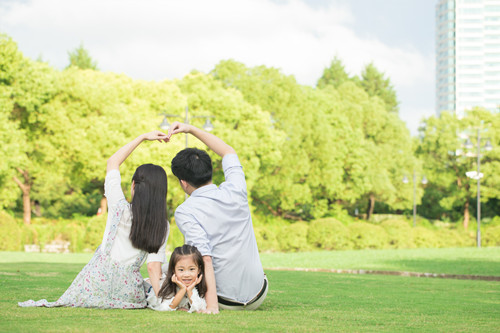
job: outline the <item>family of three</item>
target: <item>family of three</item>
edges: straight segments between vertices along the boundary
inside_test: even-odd
[[[219,309],[252,310],[259,308],[267,295],[268,283],[261,264],[251,220],[244,172],[234,149],[219,138],[191,125],[176,122],[171,125],[167,135],[157,130],[140,136],[121,148],[108,159],[105,183],[105,193],[108,203],[108,216],[103,241],[88,264],[84,267],[64,294],[55,303],[44,300],[20,302],[19,306],[118,308],[126,309],[147,307],[162,311],[182,310],[192,312],[218,313]],[[190,196],[175,210],[175,222],[184,236],[186,244],[175,249],[171,254],[167,271],[163,272],[162,267],[166,260],[166,243],[169,232],[166,210],[167,178],[164,168],[151,164],[138,166],[132,178],[131,191],[131,203],[127,202],[121,187],[120,166],[139,144],[144,141],[168,142],[172,136],[180,133],[187,133],[194,136],[221,157],[225,180],[219,187],[212,183],[212,160],[205,151],[193,148],[187,148],[179,152],[173,159],[171,165],[172,173],[178,178],[180,186]],[[149,278],[145,281],[140,273],[140,268],[146,261]]]

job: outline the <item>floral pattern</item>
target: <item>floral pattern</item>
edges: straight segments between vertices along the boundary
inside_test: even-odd
[[[123,212],[129,205],[124,199],[118,203],[117,208],[113,211],[111,228],[109,230],[107,237],[106,245],[103,250],[100,245],[89,263],[84,267],[64,294],[56,302],[48,302],[47,300],[19,302],[18,305],[22,307],[62,307],[60,306],[73,307],[100,308],[102,309],[111,308],[133,309],[134,308],[145,308],[147,304],[143,284],[143,279],[140,273],[140,267],[147,253],[142,250],[133,265],[124,265],[110,257],[110,253]]]

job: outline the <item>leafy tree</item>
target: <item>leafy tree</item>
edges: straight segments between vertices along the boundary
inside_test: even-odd
[[[31,61],[23,57],[12,40],[5,36],[1,36],[0,59],[0,87],[2,91],[2,97],[6,99],[2,108],[3,118],[8,118],[6,125],[11,134],[15,135],[15,139],[8,139],[12,145],[20,147],[19,153],[12,156],[8,156],[9,144],[7,145],[4,157],[8,170],[4,175],[9,174],[22,191],[23,200],[24,222],[29,224],[31,217],[31,193],[35,184],[34,179],[44,180],[46,175],[50,170],[54,171],[60,166],[52,162],[56,159],[53,154],[54,148],[47,140],[45,123],[49,117],[48,110],[45,106],[56,91],[55,71],[43,63]],[[3,181],[8,183],[8,178],[4,176]],[[9,183],[5,188],[11,188]]]
[[[336,88],[345,82],[349,81],[350,79],[341,60],[336,56],[332,61],[329,67],[324,69],[322,77],[317,81],[317,87],[322,89],[329,85],[330,85]]]
[[[352,82],[348,82],[338,87],[338,93],[344,98],[340,110],[348,117],[352,127],[358,130],[358,142],[359,146],[356,154],[358,158],[356,162],[361,170],[358,174],[359,178],[356,182],[356,186],[361,191],[360,196],[368,202],[367,211],[367,220],[373,214],[376,201],[380,201],[395,209],[401,209],[411,204],[412,192],[400,182],[405,173],[412,172],[412,169],[420,170],[419,164],[413,156],[410,133],[396,114],[386,112],[384,103],[378,97],[371,97]]]
[[[389,78],[386,78],[384,73],[380,72],[374,65],[373,63],[369,63],[362,71],[360,79],[356,78],[353,80],[356,82],[367,92],[369,96],[377,96],[383,100],[386,106],[386,110],[390,112],[398,112],[399,106],[398,108],[399,103],[397,99],[396,93],[391,83]]]
[[[194,72],[177,82],[182,92],[187,98],[187,105],[189,106],[191,122],[201,127],[204,120],[195,118],[201,116],[213,115],[214,133],[221,137],[235,148],[245,169],[248,190],[249,194],[256,192],[270,180],[281,157],[281,151],[275,148],[281,146],[285,139],[284,133],[272,128],[270,115],[259,107],[249,104],[237,90],[225,87],[211,75]],[[214,183],[220,183],[224,180],[219,156],[210,153],[214,162]],[[184,196],[179,186],[176,185],[173,206],[180,204],[184,200]],[[205,150],[204,145],[194,138],[190,138],[189,144]],[[183,146],[185,140],[176,141]],[[179,146],[179,150],[185,147]]]
[[[82,69],[87,69],[98,70],[97,66],[97,62],[92,59],[88,52],[84,47],[82,42],[80,46],[73,51],[69,52],[68,53],[70,63],[67,68],[76,67]]]
[[[498,114],[493,114],[483,109],[476,109],[469,112],[466,117],[459,119],[452,113],[442,112],[439,118],[434,116],[427,119],[421,129],[421,141],[417,151],[418,155],[424,162],[426,172],[429,176],[429,188],[424,199],[428,214],[436,218],[451,214],[453,219],[453,212],[458,211],[462,217],[464,229],[468,227],[477,192],[476,181],[466,177],[466,171],[477,170],[476,158],[472,158],[476,153],[476,148],[468,151],[464,148],[464,138],[460,136],[468,133],[472,142],[476,144],[475,127],[489,128],[488,134],[493,146],[498,146],[499,142],[498,123],[499,125]],[[500,178],[497,171],[500,165],[500,155],[496,147],[492,152],[482,153],[481,170],[486,176],[481,182],[481,188],[482,198],[485,202],[489,199],[498,198],[500,183]],[[437,201],[440,205],[435,207]]]

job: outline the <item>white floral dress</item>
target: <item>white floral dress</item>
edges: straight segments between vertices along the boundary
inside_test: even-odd
[[[22,307],[78,307],[107,309],[108,308],[119,308],[124,309],[143,308],[147,306],[142,277],[139,270],[148,252],[141,251],[133,264],[125,265],[114,259],[110,255],[122,214],[129,204],[125,200],[121,200],[113,211],[112,222],[108,232],[104,250],[100,245],[89,263],[84,267],[64,294],[56,302],[48,302],[47,300],[19,302],[18,305]]]

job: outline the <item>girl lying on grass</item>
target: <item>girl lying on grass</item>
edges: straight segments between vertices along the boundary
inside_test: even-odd
[[[206,310],[206,302],[204,298],[206,291],[206,282],[203,275],[204,267],[203,257],[196,247],[186,244],[181,247],[177,247],[171,255],[168,267],[167,275],[159,292],[157,297],[151,287],[146,294],[149,308],[160,311],[173,311],[177,310],[191,312],[202,312]]]

